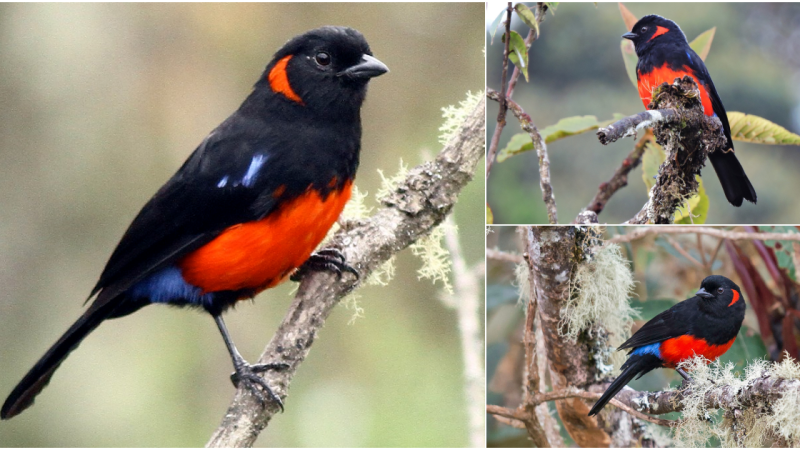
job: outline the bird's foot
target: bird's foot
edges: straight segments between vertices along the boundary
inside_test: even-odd
[[[257,374],[272,370],[286,370],[290,365],[283,363],[259,364],[251,365],[244,361],[240,363],[235,365],[235,371],[230,378],[235,387],[245,387],[256,396],[265,407],[270,401],[277,403],[282,413],[285,409],[281,399],[275,394],[268,384],[265,379]]]
[[[293,281],[299,281],[310,272],[315,271],[328,270],[334,272],[340,279],[343,272],[347,272],[353,274],[357,280],[360,278],[359,273],[352,267],[347,264],[344,256],[338,249],[323,249],[311,255],[307,261],[289,278]]]

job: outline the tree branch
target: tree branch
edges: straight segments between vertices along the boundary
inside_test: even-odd
[[[524,260],[522,256],[517,254],[511,253],[506,252],[495,249],[490,249],[488,248],[485,250],[487,259],[494,259],[494,260],[510,262],[516,264],[522,263]]]
[[[522,108],[519,104],[510,99],[505,99],[508,107],[519,121],[521,126],[522,130],[528,133],[537,152],[539,160],[540,184],[540,188],[542,192],[542,197],[547,207],[549,223],[554,224],[558,223],[556,205],[550,180],[549,159],[545,142],[539,133],[531,118]],[[491,89],[487,89],[487,98],[494,100],[499,101],[500,97],[499,93]]]
[[[462,255],[457,229],[454,223],[450,223],[444,230],[446,246],[451,256],[453,269],[454,291],[448,304],[452,305],[457,311],[464,367],[464,390],[469,422],[470,447],[480,447],[485,445],[485,416],[482,406],[485,402],[485,379],[483,334],[481,330],[480,322],[483,317],[481,299],[483,295],[477,278],[473,277]],[[452,222],[451,216],[447,221]]]
[[[668,109],[643,111],[634,115],[623,118],[607,127],[598,129],[596,133],[601,144],[605,145],[626,137],[631,136],[636,137],[637,131],[654,126],[659,123],[668,124],[676,122],[679,118],[677,111],[673,108]]]
[[[704,399],[705,407],[711,409],[731,409],[735,408],[744,409],[753,407],[769,405],[773,403],[784,395],[791,395],[795,392],[800,392],[800,379],[787,379],[771,376],[765,370],[761,376],[745,388],[741,389],[728,385],[716,386],[706,392]],[[674,391],[640,392],[627,387],[618,393],[616,398],[639,412],[659,415],[683,410],[683,399],[693,393],[691,384],[684,390]]]
[[[506,38],[504,43],[503,64],[501,83],[501,91],[502,95],[498,98],[499,106],[499,110],[497,118],[497,124],[494,130],[488,151],[486,162],[486,170],[485,179],[488,181],[491,168],[495,160],[499,145],[500,136],[506,124],[507,96],[505,95],[510,46],[510,28],[512,9],[512,2],[508,2],[507,9],[507,15],[505,25],[505,34]]]
[[[759,240],[757,241],[772,240],[800,241],[800,233],[783,233],[761,232],[756,233],[740,232],[708,227],[682,226],[670,226],[666,227],[640,227],[628,233],[614,236],[605,242],[618,243],[628,242],[644,238],[649,235],[660,234],[685,234],[694,233],[713,236],[718,238],[732,240]]]
[[[383,202],[385,206],[369,219],[350,223],[335,234],[328,246],[341,249],[349,264],[357,269],[363,279],[392,256],[427,234],[449,214],[461,190],[473,177],[477,163],[484,154],[485,130],[485,98],[481,100],[463,123],[460,133],[448,142],[436,159],[412,169],[407,176]],[[278,330],[259,359],[257,363],[286,363],[289,367],[285,370],[265,373],[264,377],[276,393],[284,400],[293,376],[307,355],[317,333],[336,304],[355,287],[352,278],[346,275],[339,280],[330,272],[314,272],[303,278],[295,298]],[[273,403],[264,408],[248,390],[238,389],[219,427],[206,445],[210,447],[250,447],[278,410]]]

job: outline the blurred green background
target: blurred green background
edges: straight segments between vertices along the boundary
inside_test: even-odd
[[[800,134],[800,4],[738,3],[631,3],[625,5],[637,17],[657,13],[677,22],[690,41],[706,30],[717,27],[706,64],[727,111],[739,111],[760,116]],[[612,113],[635,114],[643,109],[637,91],[626,74],[620,50],[620,37],[626,30],[616,3],[560,3],[553,16],[550,12],[541,27],[541,36],[530,48],[530,84],[521,77],[513,96],[541,129],[565,117],[594,114],[600,120],[612,119]],[[736,141],[736,153],[758,194],[758,205],[747,203],[740,209],[729,205],[710,164],[703,171],[705,188],[710,198],[709,223],[800,223],[800,176],[800,147],[759,145]],[[632,149],[634,141],[628,138],[606,146],[601,145],[593,132],[552,142],[548,147],[551,164],[551,176],[560,222],[569,224],[593,197],[600,183],[607,181]],[[494,214],[495,223],[548,223],[539,185],[537,157],[533,151],[493,166],[488,186],[488,201]],[[640,168],[636,168],[629,177],[629,185],[616,193],[599,216],[600,223],[620,223],[631,218],[648,199]],[[487,45],[487,85],[495,89],[500,89],[502,62],[501,32],[497,33],[493,45]],[[499,144],[502,149],[512,135],[521,131],[515,118],[511,118]],[[492,135],[498,110],[496,102],[489,102],[487,134]],[[494,1],[487,11],[487,23],[494,19],[504,5]],[[529,29],[516,18],[511,26],[525,38]]]
[[[414,166],[441,148],[437,140],[442,107],[464,100],[466,91],[482,90],[484,77],[483,4],[206,4],[0,4],[0,278],[0,395],[5,396],[28,369],[83,311],[82,304],[123,232],[145,201],[169,178],[200,141],[241,103],[274,53],[289,37],[326,24],[353,26],[365,34],[376,57],[389,66],[392,72],[373,81],[363,112],[362,162],[356,186],[373,194],[381,182],[377,169],[394,175],[401,159]],[[441,287],[417,279],[418,261],[406,250],[399,255],[396,279],[388,286],[359,290],[365,317],[348,324],[354,312],[342,306],[335,310],[291,385],[285,413],[277,416],[255,444],[282,447],[421,446],[456,447],[468,444],[461,357],[455,314],[437,299]],[[129,317],[104,323],[69,357],[31,409],[0,426],[0,446],[69,447],[202,446],[218,425],[234,392],[228,377],[233,368],[215,325],[208,314],[153,305]],[[270,339],[290,302],[290,284],[260,294],[254,304],[242,303],[225,318],[242,355],[252,362]],[[483,259],[483,171],[462,193],[455,214],[468,263]]]

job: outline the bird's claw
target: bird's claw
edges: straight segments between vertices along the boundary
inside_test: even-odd
[[[283,413],[284,407],[282,400],[273,391],[265,379],[257,374],[272,370],[286,370],[290,365],[283,363],[259,364],[252,365],[244,363],[234,368],[235,372],[231,374],[230,378],[235,387],[243,387],[247,389],[266,407],[269,402],[275,402]]]
[[[334,272],[340,280],[343,273],[348,272],[355,276],[356,282],[360,277],[359,273],[352,267],[347,264],[344,256],[338,249],[323,249],[312,254],[309,258],[290,278],[293,281],[299,281],[307,274],[312,271],[327,270]]]

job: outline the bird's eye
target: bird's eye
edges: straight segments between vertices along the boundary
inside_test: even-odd
[[[325,52],[320,52],[315,55],[315,60],[318,64],[322,66],[326,66],[330,64],[331,62],[331,58],[329,54]]]
[[[724,292],[724,288],[722,287],[721,287],[717,289],[717,291],[720,295],[721,294]]]
[[[647,31],[647,27],[646,26],[641,28],[641,32],[644,33]]]

